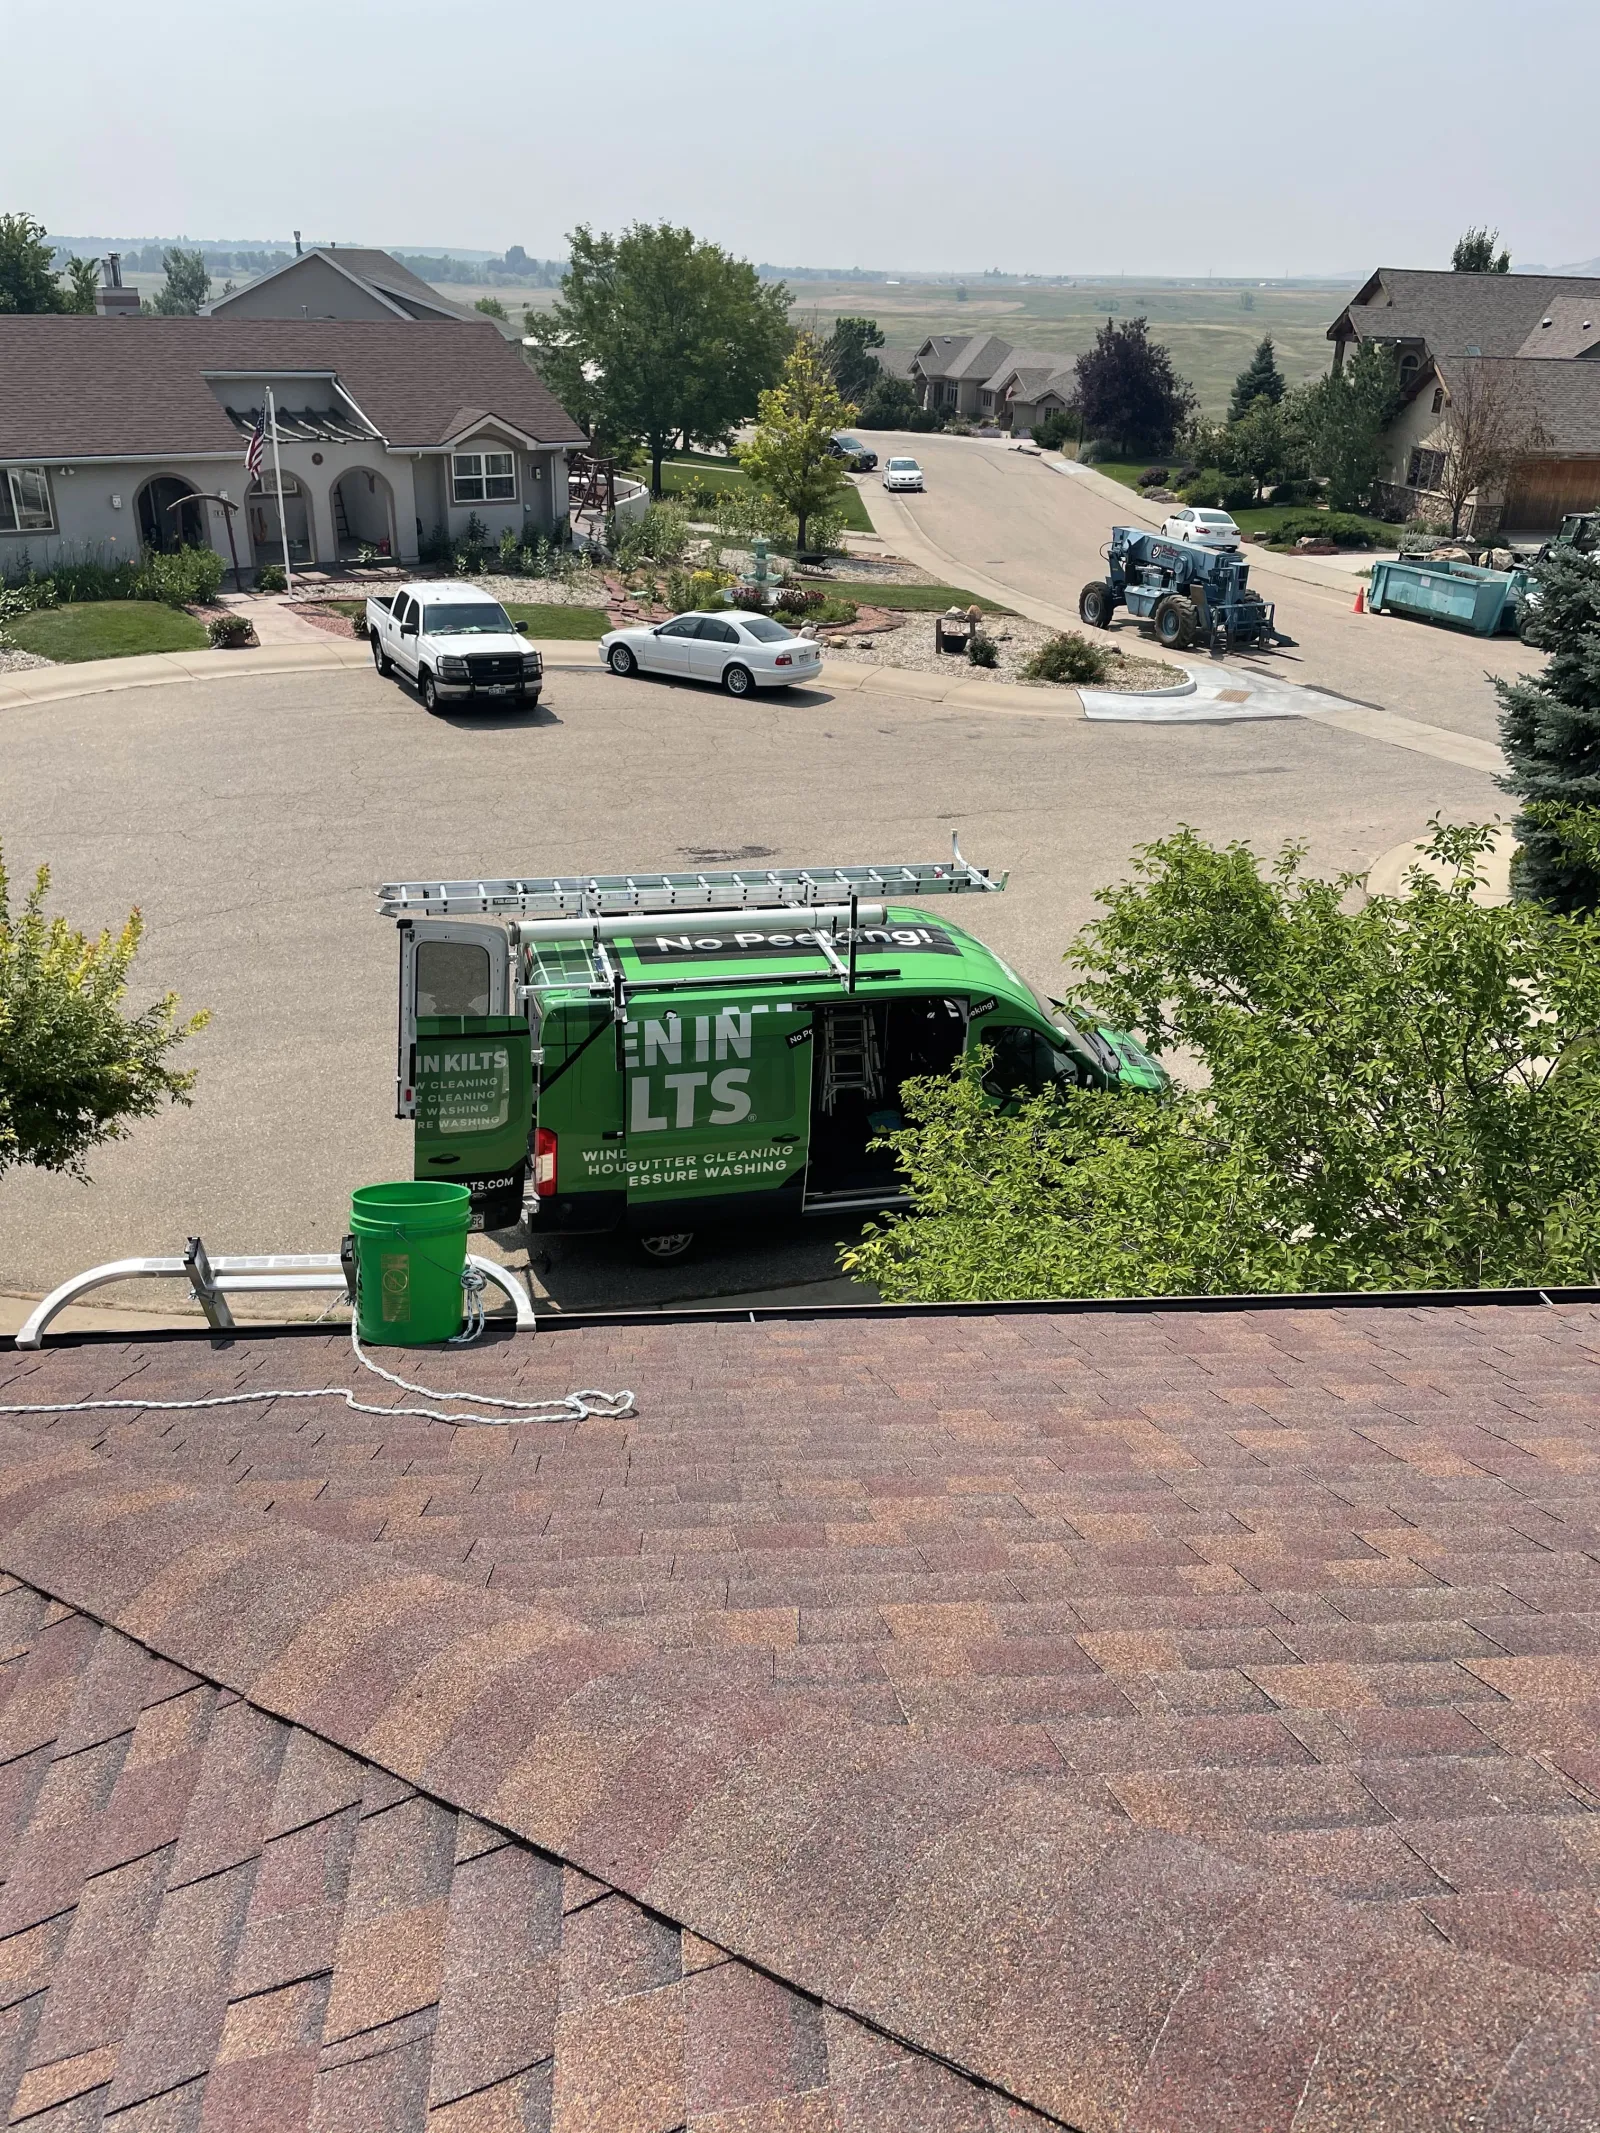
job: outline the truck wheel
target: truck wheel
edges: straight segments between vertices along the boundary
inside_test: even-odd
[[[723,677],[723,685],[728,694],[737,698],[742,698],[752,694],[754,683],[750,671],[742,665],[734,664],[727,668]]]
[[[541,691],[535,689],[526,691],[520,691],[515,699],[519,708],[534,709],[539,704]]]
[[[431,714],[437,715],[440,705],[438,690],[434,675],[429,671],[424,669],[419,678],[419,691],[424,708]]]
[[[635,1241],[638,1252],[647,1263],[656,1264],[674,1261],[686,1255],[693,1245],[695,1233],[687,1231],[638,1236]]]
[[[377,630],[373,630],[370,634],[371,651],[376,670],[381,677],[388,678],[392,672],[392,663],[382,649],[380,636]]]
[[[1115,593],[1109,582],[1095,581],[1085,585],[1081,591],[1078,607],[1080,618],[1086,625],[1100,629],[1108,628],[1115,605]]]
[[[1197,617],[1193,602],[1181,595],[1168,595],[1157,604],[1153,617],[1155,632],[1158,642],[1166,649],[1186,649],[1193,645],[1196,631]]]

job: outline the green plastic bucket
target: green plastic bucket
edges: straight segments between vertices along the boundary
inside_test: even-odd
[[[418,1181],[379,1184],[357,1189],[352,1196],[351,1231],[356,1243],[358,1284],[357,1320],[360,1337],[372,1345],[424,1345],[449,1340],[461,1330],[464,1315],[462,1282],[470,1215],[469,1188],[455,1183]]]

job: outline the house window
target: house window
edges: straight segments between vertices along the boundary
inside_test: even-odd
[[[452,454],[453,499],[457,503],[475,503],[489,501],[514,501],[516,496],[514,456],[511,452],[488,451]]]
[[[54,519],[48,478],[43,467],[13,467],[0,470],[0,533],[50,532],[54,530]]]
[[[1442,386],[1436,388],[1432,397],[1432,412],[1437,415],[1442,412],[1444,401],[1444,390]]]
[[[1425,491],[1438,491],[1442,486],[1445,470],[1445,454],[1416,447],[1411,454],[1406,486]]]

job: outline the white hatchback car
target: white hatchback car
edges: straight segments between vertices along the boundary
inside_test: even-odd
[[[1162,532],[1166,537],[1219,549],[1236,550],[1241,546],[1241,532],[1230,514],[1220,510],[1185,507],[1169,515],[1164,522]]]
[[[883,486],[888,490],[901,490],[920,491],[924,490],[924,476],[919,464],[914,458],[900,456],[888,458],[883,477]]]
[[[691,611],[659,625],[642,624],[613,630],[600,639],[600,656],[615,674],[626,677],[642,672],[682,676],[720,684],[729,694],[742,698],[758,688],[789,686],[818,679],[821,663],[820,646],[769,615],[728,608],[717,612]]]

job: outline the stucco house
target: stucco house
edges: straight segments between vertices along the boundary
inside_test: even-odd
[[[282,559],[272,453],[251,481],[244,453],[271,386],[277,411],[285,524],[293,563],[332,566],[366,548],[408,563],[432,537],[464,535],[474,516],[495,538],[508,528],[527,538],[554,533],[568,514],[567,453],[585,447],[583,432],[489,320],[208,318],[28,316],[0,317],[0,574],[14,569],[23,554],[42,567],[63,552],[117,558],[186,543],[207,543],[228,559],[228,502],[241,565],[248,569]]]
[[[1600,507],[1600,279],[1379,268],[1327,329],[1336,372],[1361,344],[1375,342],[1395,353],[1403,391],[1402,404],[1385,435],[1385,461],[1377,493],[1379,506],[1404,516],[1448,517],[1448,506],[1439,491],[1453,421],[1470,399],[1488,396],[1503,404],[1515,428],[1535,440],[1504,480],[1472,496],[1462,531],[1548,532],[1568,512]]]
[[[1075,385],[1075,363],[1063,361],[1059,352],[1018,349],[1013,350],[995,371],[980,393],[980,409],[1017,436],[1026,436],[1049,414],[1064,412],[1070,404]]]

